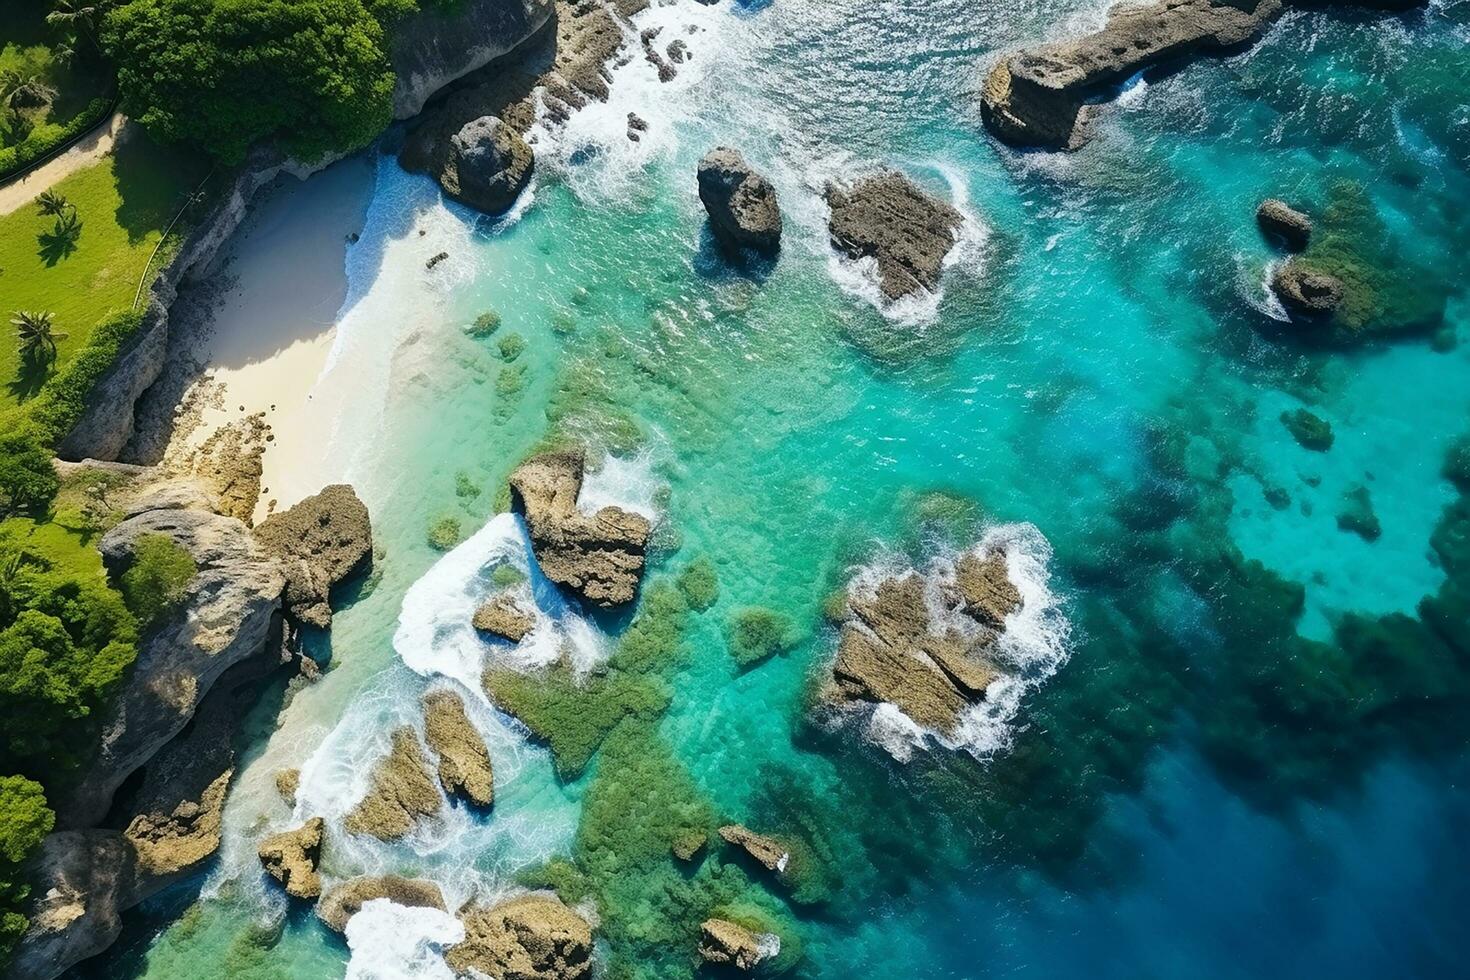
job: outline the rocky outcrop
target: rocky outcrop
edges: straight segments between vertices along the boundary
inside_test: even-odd
[[[728,843],[741,849],[768,870],[779,873],[785,871],[790,858],[789,849],[776,839],[755,833],[742,825],[735,824],[720,827],[718,831],[720,837]]]
[[[1280,240],[1290,251],[1300,251],[1306,248],[1310,238],[1312,227],[1311,219],[1305,214],[1292,208],[1283,201],[1276,199],[1267,199],[1260,204],[1255,215],[1259,226],[1266,235]]]
[[[375,766],[369,791],[344,818],[343,827],[351,833],[370,835],[386,841],[400,838],[409,832],[420,818],[437,814],[442,806],[441,796],[433,783],[424,754],[414,730],[405,726],[393,731],[391,752]]]
[[[725,246],[737,249],[747,248],[769,254],[779,249],[782,221],[775,190],[767,179],[753,170],[738,151],[727,147],[717,147],[705,155],[699,163],[697,173],[698,195],[708,214],[711,228]]]
[[[105,563],[114,575],[129,567],[138,540],[146,535],[166,535],[190,554],[199,569],[187,589],[182,607],[143,639],[135,663],[104,721],[98,752],[57,811],[60,822],[67,827],[95,826],[107,811],[117,788],[185,727],[208,692],[225,671],[270,647],[279,650],[281,597],[286,580],[277,562],[267,555],[242,522],[205,511],[172,507],[177,499],[163,495],[164,509],[150,509],[153,500],[146,494],[133,505],[135,513],[106,533],[99,544]]]
[[[266,551],[280,561],[286,573],[285,609],[295,620],[320,628],[330,626],[332,613],[329,598],[332,587],[369,567],[372,560],[372,532],[368,511],[351,486],[340,484],[330,486],[284,511],[271,515],[254,532]]]
[[[472,625],[474,629],[500,637],[514,643],[520,643],[532,630],[536,623],[536,616],[528,611],[515,596],[508,593],[500,593],[481,605],[473,614]]]
[[[1309,317],[1326,317],[1338,309],[1344,299],[1344,286],[1341,280],[1331,274],[1317,270],[1293,260],[1285,263],[1277,269],[1272,279],[1272,288],[1286,310],[1294,316]]]
[[[530,180],[534,164],[534,153],[521,135],[497,117],[484,116],[468,122],[451,138],[443,165],[434,175],[450,197],[487,214],[499,215],[509,210]]]
[[[51,980],[76,963],[103,951],[114,942],[121,930],[121,913],[140,901],[136,857],[131,845],[118,831],[110,830],[59,831],[48,836],[27,865],[27,877],[33,887],[28,908],[29,928],[15,949],[5,975],[12,980]]]
[[[297,799],[297,794],[300,786],[301,772],[300,768],[289,768],[278,771],[275,775],[275,785],[278,793],[288,806],[294,807]]]
[[[339,933],[345,932],[347,923],[369,900],[386,899],[400,906],[432,908],[444,911],[446,907],[440,888],[432,881],[388,875],[352,879],[329,890],[316,905],[316,915],[326,926]]]
[[[403,120],[419,113],[430,98],[447,85],[501,57],[541,29],[551,17],[555,6],[552,0],[462,0],[454,4],[421,4],[418,12],[393,26],[390,56],[395,70],[394,116]]]
[[[465,940],[447,949],[444,960],[460,976],[476,970],[484,976],[520,980],[577,980],[591,975],[592,933],[589,924],[554,896],[534,894],[512,899],[492,907],[470,906],[460,911],[459,916],[466,929]]]
[[[871,258],[876,260],[881,292],[890,301],[921,291],[933,291],[939,284],[944,259],[956,241],[963,218],[952,206],[925,193],[905,176],[890,170],[858,180],[845,189],[833,184],[826,188],[826,199],[830,209],[829,232],[833,246],[852,259]]]
[[[468,719],[463,702],[458,695],[448,691],[435,691],[424,696],[425,740],[430,750],[438,756],[438,777],[446,796],[461,795],[475,805],[487,807],[493,803],[493,773],[488,751],[481,736]]]
[[[634,598],[642,574],[651,526],[645,517],[611,505],[589,515],[576,507],[584,476],[585,458],[581,451],[543,453],[522,463],[510,476],[513,507],[525,517],[534,553],[546,577],[587,603],[606,608],[627,604]]]
[[[992,658],[992,650],[1007,616],[1021,607],[1021,595],[1008,577],[1004,555],[967,553],[954,562],[953,574],[929,579],[913,571],[887,577],[872,588],[851,588],[844,603],[838,651],[822,698],[833,705],[892,703],[917,724],[941,734],[953,734],[965,709],[983,700],[990,685],[1004,675]],[[937,619],[936,607],[946,618]]]
[[[317,870],[326,822],[320,817],[312,817],[298,828],[269,836],[262,841],[258,848],[259,859],[268,874],[282,884],[287,894],[297,898],[312,899],[321,895],[322,883]]]
[[[736,923],[721,918],[710,918],[701,923],[701,939],[698,951],[705,962],[717,965],[730,965],[744,971],[754,970],[765,958],[765,952],[761,946],[760,937],[755,933]]]

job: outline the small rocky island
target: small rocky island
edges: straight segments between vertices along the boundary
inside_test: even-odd
[[[727,247],[738,250],[746,248],[769,254],[779,249],[782,223],[776,192],[768,180],[753,169],[739,151],[726,147],[715,147],[700,160],[697,172],[698,194],[709,216],[710,226],[718,240]]]
[[[953,247],[964,218],[951,205],[924,192],[905,175],[887,170],[860,179],[845,187],[830,183],[825,194],[830,211],[829,230],[833,247],[851,259],[876,259],[880,288],[886,300],[896,300],[920,291],[931,292],[938,287],[945,257]]]

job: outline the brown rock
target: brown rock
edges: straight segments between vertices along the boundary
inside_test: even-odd
[[[493,803],[493,776],[490,758],[483,740],[468,720],[463,702],[458,695],[448,691],[437,691],[424,696],[425,739],[430,749],[439,756],[438,777],[446,795],[460,794],[478,806],[487,807]]]
[[[1305,214],[1292,208],[1280,199],[1267,199],[1259,205],[1256,215],[1257,221],[1262,231],[1281,240],[1291,251],[1300,251],[1307,246],[1312,230],[1312,220]]]
[[[698,194],[708,214],[711,228],[722,243],[733,248],[749,248],[768,253],[779,249],[782,221],[775,190],[767,179],[753,170],[738,151],[727,147],[715,147],[699,161],[697,173]]]
[[[287,612],[303,623],[322,628],[331,625],[330,591],[335,585],[370,566],[372,558],[372,533],[368,511],[351,486],[340,484],[330,486],[284,511],[269,516],[254,532],[268,552],[280,558],[287,575],[285,602]]]
[[[267,837],[259,846],[258,855],[266,871],[283,885],[288,895],[306,899],[316,898],[321,892],[321,880],[317,870],[326,822],[320,817],[313,817],[299,828]]]
[[[963,602],[962,610],[979,622],[995,630],[1003,630],[1007,616],[1022,607],[1022,598],[1018,588],[1010,581],[1005,553],[997,552],[983,557],[968,552],[956,562],[956,584]]]
[[[297,768],[289,768],[278,771],[275,776],[275,783],[278,793],[289,806],[295,806],[296,798],[300,783],[301,771]]]
[[[881,291],[890,301],[921,290],[931,291],[938,287],[944,259],[953,246],[963,218],[952,206],[923,192],[901,173],[886,171],[860,180],[846,190],[830,184],[825,191],[830,210],[829,231],[833,246],[851,258],[874,257],[877,262]]]
[[[139,870],[148,875],[169,876],[200,864],[219,848],[223,805],[233,770],[227,770],[213,781],[198,800],[183,799],[167,814],[152,812],[138,814],[130,821],[124,835],[136,849]]]
[[[463,203],[489,214],[496,215],[507,212],[530,180],[534,164],[534,153],[519,132],[497,117],[487,115],[465,123],[451,139],[445,164],[436,176],[448,195]]]
[[[1344,287],[1341,281],[1328,273],[1318,271],[1293,260],[1285,263],[1276,271],[1272,281],[1272,288],[1290,314],[1304,316],[1325,316],[1335,312],[1342,302],[1344,294]]]
[[[591,974],[592,933],[588,923],[553,896],[527,895],[490,907],[468,906],[459,913],[466,930],[466,939],[445,952],[446,963],[458,974],[467,974],[472,968],[485,976],[509,980],[578,980]]]
[[[744,971],[752,971],[764,959],[757,935],[744,927],[725,919],[711,918],[702,923],[699,953],[706,962],[718,965],[732,965]]]
[[[702,830],[691,830],[680,834],[676,836],[671,846],[671,851],[678,860],[691,861],[707,843],[707,833]]]
[[[535,627],[536,617],[523,608],[520,602],[511,595],[502,592],[480,606],[473,615],[472,624],[475,629],[500,637],[514,643],[519,643]]]
[[[717,833],[728,843],[739,847],[768,870],[778,873],[784,871],[789,860],[789,850],[774,838],[758,834],[739,824],[722,826]]]
[[[607,609],[633,600],[643,570],[650,527],[647,518],[609,505],[590,515],[576,509],[586,462],[582,451],[543,453],[522,463],[510,477],[513,505],[526,519],[534,552],[544,574],[553,582],[565,588],[584,601]]]
[[[393,731],[391,752],[375,766],[370,790],[344,818],[343,827],[351,833],[371,835],[386,841],[401,837],[409,832],[419,818],[438,813],[442,804],[440,795],[431,778],[425,758],[413,729],[405,726]]]
[[[334,887],[323,896],[316,906],[316,916],[333,931],[344,933],[348,921],[369,901],[384,897],[401,906],[434,908],[442,911],[446,908],[440,888],[432,881],[388,875],[384,876],[356,878]]]

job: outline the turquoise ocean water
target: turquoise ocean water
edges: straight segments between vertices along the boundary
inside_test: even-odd
[[[805,840],[816,884],[800,896],[712,855],[697,872],[631,856],[603,906],[605,966],[653,977],[690,974],[687,889],[725,889],[779,927],[790,975],[1121,977],[1456,976],[1470,871],[1464,848],[1470,660],[1464,646],[1470,517],[1442,467],[1456,439],[1470,431],[1470,4],[1441,2],[1402,18],[1293,12],[1250,52],[1130,81],[1090,146],[1071,156],[1003,150],[980,127],[976,92],[989,60],[1004,48],[1100,23],[1105,6],[848,0],[655,7],[641,22],[687,38],[695,58],[664,86],[641,59],[616,70],[613,99],[538,137],[538,173],[529,202],[499,224],[475,218],[385,156],[358,170],[365,210],[332,363],[363,381],[326,445],[372,508],[383,576],[312,648],[332,668],[280,716],[251,727],[217,866],[134,913],[121,943],[78,977],[439,977],[451,926],[433,914],[374,908],[342,941],[264,884],[253,854],[259,836],[316,812],[337,819],[365,787],[365,772],[427,687],[474,683],[485,658],[535,671],[557,648],[487,651],[466,624],[497,563],[529,568],[518,526],[495,511],[506,474],[550,434],[577,435],[607,457],[585,493],[656,516],[658,545],[644,595],[701,557],[717,569],[719,600],[682,622],[683,659],[663,672],[671,700],[642,749],[658,767],[602,753],[578,779],[558,779],[549,752],[488,702],[473,702],[497,771],[493,812],[457,810],[394,847],[332,836],[328,877],[384,870],[435,877],[454,901],[506,891],[550,858],[584,855],[591,827],[629,848],[642,805],[677,785],[716,814]],[[1009,710],[960,746],[875,744],[858,724],[829,732],[807,722],[804,694],[835,646],[822,603],[859,568],[928,556],[988,532],[1019,542],[1035,609],[1012,649],[1029,682]],[[1254,207],[1266,195],[1340,212],[1399,287],[1444,308],[1436,334],[1329,348],[1281,323],[1263,285],[1278,254],[1255,230]],[[897,167],[962,208],[968,224],[937,297],[880,311],[867,270],[839,261],[825,243],[823,184],[882,165]],[[720,142],[738,147],[777,184],[787,225],[774,266],[734,268],[713,249],[693,187],[696,160]],[[726,623],[749,605],[788,615],[800,640],[791,651],[741,673],[726,650]],[[612,659],[629,617],[582,617],[533,576],[538,603],[583,666]],[[1298,447],[1278,416],[1304,405],[1333,424],[1329,453]],[[1382,530],[1374,541],[1338,527],[1337,514],[1364,487]],[[276,768],[304,764],[302,802],[290,813],[271,788]],[[425,528],[448,514],[468,540],[446,556],[429,548]],[[463,329],[486,309],[503,318],[496,337],[473,340]],[[651,124],[636,145],[623,136],[630,110]],[[496,345],[512,332],[526,340],[513,362]],[[421,258],[443,245],[452,258],[427,272]]]

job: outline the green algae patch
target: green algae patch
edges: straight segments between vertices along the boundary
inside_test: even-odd
[[[797,644],[797,632],[790,618],[778,612],[762,607],[749,607],[737,611],[732,617],[727,632],[728,648],[733,659],[743,669],[748,669],[773,656],[787,652]]]
[[[1357,534],[1369,542],[1379,539],[1381,533],[1381,525],[1374,508],[1369,490],[1365,485],[1355,485],[1344,494],[1342,507],[1335,519],[1340,530]]]
[[[448,551],[458,545],[462,539],[462,530],[460,521],[457,517],[445,516],[434,521],[429,527],[426,534],[426,538],[431,547],[440,551]]]
[[[1330,423],[1305,408],[1300,408],[1293,411],[1286,411],[1281,414],[1280,421],[1300,446],[1311,451],[1325,452],[1331,448],[1334,442],[1334,434]]]
[[[719,585],[717,573],[713,562],[706,556],[700,556],[690,563],[679,575],[678,586],[692,610],[703,612],[712,607],[719,598]]]
[[[476,338],[484,338],[492,335],[501,327],[502,319],[500,314],[494,311],[487,311],[478,315],[466,330],[467,335]]]

